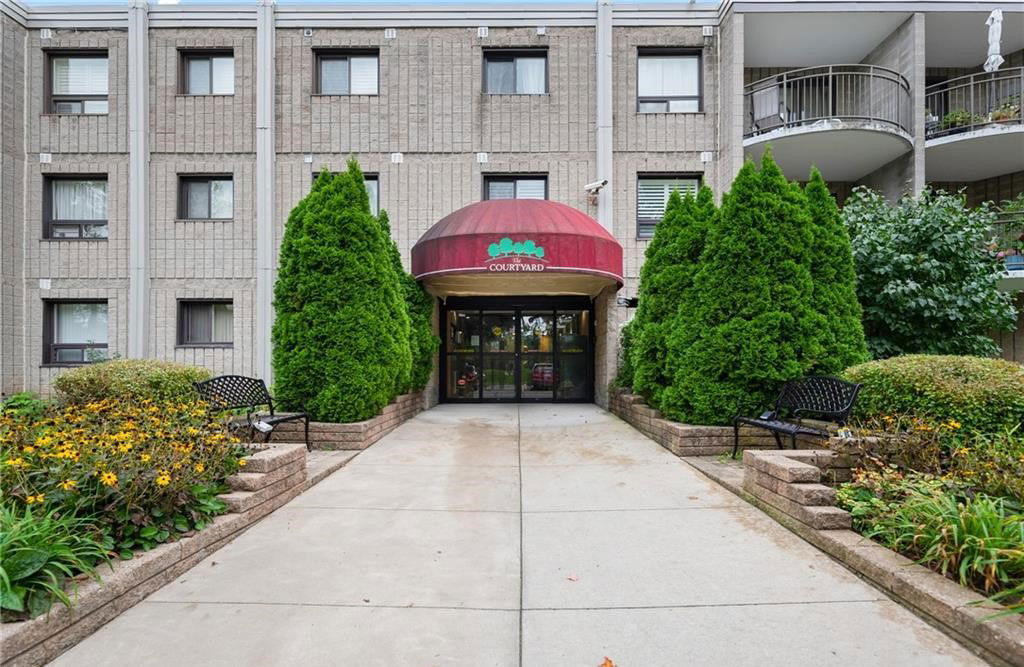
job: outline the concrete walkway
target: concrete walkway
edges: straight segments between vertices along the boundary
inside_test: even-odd
[[[436,665],[597,667],[607,655],[618,667],[701,665],[981,665],[972,655],[749,505],[725,491],[615,417],[594,406],[561,405],[442,406],[421,414],[181,577],[112,622],[55,662],[59,665],[432,666]]]

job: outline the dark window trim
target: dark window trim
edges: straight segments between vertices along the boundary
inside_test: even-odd
[[[233,304],[233,299],[227,298],[178,298],[177,303],[177,324],[176,347],[181,348],[233,348],[233,341],[191,342],[187,340],[189,327],[190,305],[211,304],[211,318],[212,316],[212,305],[219,304]],[[211,337],[213,330],[211,321]]]
[[[482,92],[486,95],[550,95],[550,73],[548,47],[544,46],[526,48],[487,48],[483,49],[482,70]],[[520,93],[490,92],[487,88],[488,84],[487,71],[487,64],[489,60],[514,62],[517,57],[539,57],[541,54],[544,58],[544,91],[539,93]],[[513,90],[516,86],[517,69],[513,65]]]
[[[81,236],[83,225],[100,225],[107,226],[109,236],[109,210],[110,194],[109,173],[60,173],[43,173],[42,232],[41,239],[47,241],[99,242],[108,240],[108,237],[85,237]],[[63,220],[57,221],[53,219],[53,196],[52,183],[59,180],[102,180],[107,182],[108,204],[107,218],[103,220]],[[50,236],[53,225],[79,225],[79,237],[63,238]]]
[[[229,221],[234,219],[234,190],[232,186],[232,217],[222,218],[212,217],[212,188],[208,197],[208,209],[210,216],[202,218],[193,218],[188,215],[188,193],[187,184],[194,182],[223,181],[231,181],[233,187],[233,174],[221,173],[217,174],[178,174],[178,202],[177,219],[191,221]]]
[[[521,179],[544,179],[544,199],[549,200],[549,177],[548,173],[540,172],[498,172],[496,173],[486,173],[482,174],[482,186],[481,201],[488,201],[488,185],[493,182],[514,182]]]
[[[55,322],[54,305],[58,304],[101,303],[108,306],[108,319],[109,317],[109,300],[92,298],[58,298],[54,299],[43,299],[43,350],[42,367],[65,367],[80,366],[95,362],[85,361],[79,362],[55,361],[56,357],[55,350],[60,349],[83,349],[83,359],[86,351],[92,349],[108,350],[108,344],[59,344],[54,342],[54,328]]]
[[[44,69],[44,106],[43,115],[78,115],[94,116],[109,115],[109,49],[103,48],[82,49],[78,48],[45,48],[43,52],[45,64]],[[53,57],[73,57],[106,58],[108,62],[108,94],[102,95],[53,95]],[[104,100],[108,102],[108,111],[104,113],[85,113],[83,107],[83,113],[57,112],[54,107],[56,102],[93,101],[96,100]]]
[[[345,47],[341,48],[333,47],[313,47],[314,62],[313,73],[314,78],[313,85],[313,96],[340,96],[371,97],[380,95],[381,74],[380,69],[380,49],[375,47]],[[372,94],[366,93],[321,93],[321,60],[326,59],[333,59],[348,58],[354,56],[371,56],[375,56],[377,60],[377,92]],[[351,64],[349,64],[349,90],[351,90]]]
[[[646,179],[697,179],[697,190],[704,185],[704,173],[700,172],[637,172],[636,179],[636,205],[635,209],[636,231],[636,239],[650,241],[653,237],[654,231],[653,231],[660,219],[652,221],[647,219],[641,219],[639,216],[639,191],[640,181]],[[641,232],[642,225],[650,225],[651,231],[651,235],[642,235]]]
[[[178,94],[189,96],[233,96],[235,92],[229,93],[212,93],[212,57],[231,56],[234,60],[234,49],[230,47],[216,48],[187,48],[183,47],[178,49],[179,55],[178,86]],[[211,93],[189,93],[189,60],[193,58],[209,58]]]
[[[636,113],[670,113],[674,114],[693,113],[704,113],[704,88],[703,49],[698,47],[683,48],[669,47],[638,47],[635,72],[637,84],[636,91]],[[645,56],[696,56],[697,60],[698,82],[698,94],[694,96],[643,97],[639,96],[639,73],[640,59]],[[697,110],[690,112],[673,112],[668,110],[669,101],[686,101],[697,100]],[[666,110],[657,112],[640,112],[640,105],[644,103],[666,102]]]

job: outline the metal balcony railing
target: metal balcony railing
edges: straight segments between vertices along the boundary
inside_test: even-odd
[[[870,65],[857,64],[813,67],[789,71],[762,79],[746,86],[744,95],[745,111],[744,138],[786,127],[806,126],[822,121],[865,121],[885,124],[908,133],[912,131],[912,100],[907,79],[897,72],[887,68]]]
[[[1024,276],[1024,211],[998,213],[993,226],[991,247],[1005,263],[1007,271],[1012,275]]]
[[[926,138],[930,139],[968,131],[990,125],[1021,124],[1024,98],[1024,67],[1014,67],[995,71],[971,74],[928,86],[926,90]]]

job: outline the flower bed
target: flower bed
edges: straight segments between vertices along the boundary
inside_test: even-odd
[[[4,533],[10,535],[15,522],[52,521],[48,529],[52,539],[39,538],[18,544],[18,551],[3,553],[2,607],[5,621],[43,614],[59,598],[65,580],[81,574],[92,574],[101,562],[113,556],[124,559],[202,529],[228,507],[217,495],[227,490],[226,480],[244,464],[244,451],[228,433],[223,421],[198,402],[105,399],[86,403],[48,406],[34,412],[5,410],[0,416],[0,483],[4,490]],[[90,556],[53,569],[52,576],[39,579],[40,563],[50,563],[52,551],[86,539]],[[72,521],[73,529],[60,526]]]

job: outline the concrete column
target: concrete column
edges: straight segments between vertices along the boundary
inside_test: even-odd
[[[147,195],[149,154],[148,138],[148,4],[145,0],[130,0],[128,11],[128,100],[129,160],[128,209],[129,231],[129,280],[127,313],[128,327],[126,356],[133,358],[146,357],[149,351],[150,329],[148,301],[148,199]]]
[[[925,15],[919,12],[914,14],[912,18],[913,26],[912,32],[913,50],[912,66],[913,70],[908,78],[911,87],[914,149],[914,158],[912,186],[912,194],[916,196],[922,191],[926,184],[925,149],[925,138],[926,134],[924,110],[926,105],[925,95],[926,77]]]
[[[272,379],[271,350],[271,334],[274,312],[272,307],[273,285],[275,277],[274,170],[275,166],[274,123],[274,103],[275,15],[274,0],[260,0],[257,13],[256,68],[256,182],[255,206],[256,216],[255,261],[254,348],[256,373],[270,385]]]
[[[614,190],[613,157],[613,139],[612,42],[612,0],[598,0],[597,9],[596,41],[596,150],[597,180],[607,180],[608,182],[599,193],[597,219],[610,233],[613,229],[613,194]]]

